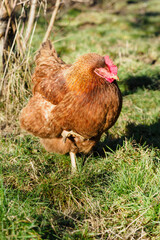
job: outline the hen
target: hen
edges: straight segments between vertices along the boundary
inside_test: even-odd
[[[22,128],[40,138],[42,144],[47,151],[63,154],[70,153],[73,172],[76,168],[75,154],[79,152],[88,153],[100,138],[103,133],[113,126],[119,116],[122,105],[122,98],[121,93],[116,82],[118,79],[117,72],[117,68],[107,56],[103,57],[95,53],[89,53],[82,56],[72,65],[65,64],[57,55],[50,41],[46,41],[42,46],[36,58],[36,66],[35,71],[32,77],[33,85],[33,95],[26,107],[22,109],[20,116],[20,123]]]

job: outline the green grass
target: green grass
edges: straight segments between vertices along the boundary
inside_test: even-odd
[[[7,117],[10,124],[5,124],[5,117],[6,103],[4,99],[1,104],[2,110],[0,116],[2,122],[0,144],[0,159],[1,163],[0,170],[0,239],[4,240],[29,239],[39,240],[54,239],[72,240],[105,239],[147,239],[160,240],[160,92],[160,47],[159,42],[160,30],[160,5],[158,0],[150,0],[148,1],[117,1],[111,8],[101,9],[97,12],[94,8],[81,10],[72,9],[57,21],[51,38],[59,54],[67,63],[71,63],[80,55],[87,52],[95,52],[109,55],[118,66],[120,80],[119,85],[123,95],[123,107],[122,112],[115,126],[109,130],[109,134],[103,136],[99,144],[95,148],[92,154],[86,157],[79,155],[77,159],[78,173],[73,176],[70,173],[71,168],[69,155],[48,154],[40,144],[37,138],[27,135],[19,130],[18,115],[20,110],[27,102],[30,96],[30,86],[27,82],[30,77],[30,71],[24,73],[19,70],[16,72],[17,82],[9,78],[11,91],[7,101],[9,108]],[[39,46],[44,35],[44,31],[47,26],[46,22],[40,17],[36,30],[31,48],[29,64],[32,72],[34,65],[33,55]],[[22,90],[20,95],[17,86]]]
[[[127,235],[140,237],[142,233],[146,235],[158,239],[159,233],[159,219],[160,209],[159,196],[160,186],[159,182],[160,174],[160,152],[153,148],[143,145],[139,145],[133,140],[127,140],[123,141],[123,145],[117,147],[116,151],[105,152],[105,157],[97,156],[90,156],[87,160],[83,168],[79,166],[79,173],[74,176],[70,176],[70,162],[69,157],[63,157],[46,153],[39,145],[35,138],[27,136],[25,139],[18,136],[13,141],[12,137],[6,141],[2,140],[2,146],[6,151],[2,157],[3,173],[1,204],[2,223],[1,224],[3,236],[10,237],[10,239],[28,239],[30,235],[30,239],[96,239],[100,237],[105,240],[108,237],[115,239],[119,234],[123,238]]]

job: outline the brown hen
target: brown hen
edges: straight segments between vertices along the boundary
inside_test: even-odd
[[[122,105],[122,99],[120,91],[116,82],[118,80],[117,73],[117,68],[107,56],[103,57],[95,53],[89,53],[82,56],[72,65],[65,64],[57,55],[49,40],[42,45],[42,46],[36,58],[36,67],[32,78],[33,82],[33,95],[26,107],[22,109],[20,116],[20,123],[22,128],[40,138],[43,145],[47,151],[63,154],[70,153],[73,171],[76,169],[75,154],[79,152],[88,153],[100,138],[102,134],[114,125],[120,113]]]

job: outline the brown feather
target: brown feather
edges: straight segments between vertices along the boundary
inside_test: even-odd
[[[88,153],[100,138],[102,134],[114,125],[120,113],[122,105],[122,97],[116,81],[110,83],[94,73],[94,69],[100,67],[104,67],[105,63],[104,58],[97,54],[94,53],[82,55],[73,65],[67,65],[60,59],[49,41],[47,41],[41,48],[36,58],[36,67],[32,79],[34,85],[33,88],[33,96],[25,108],[21,111],[20,119],[21,127],[36,136],[42,138],[41,142],[48,151],[58,152],[64,154],[71,151],[76,153],[81,152]],[[61,136],[63,130],[76,132],[83,137],[71,136],[64,142]]]

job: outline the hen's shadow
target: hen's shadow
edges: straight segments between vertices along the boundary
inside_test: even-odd
[[[141,145],[146,144],[146,145],[154,147],[160,149],[160,119],[157,119],[159,120],[155,123],[150,125],[145,125],[141,124],[137,125],[133,123],[128,123],[126,126],[126,134],[119,138],[113,138],[113,136],[109,134],[107,135],[106,136],[103,142],[99,142],[95,147],[93,150],[93,154],[94,156],[98,156],[105,157],[105,152],[114,151],[116,151],[118,145],[119,146],[123,146],[123,141],[126,139],[131,139],[137,141],[135,142]]]
[[[124,80],[125,91],[123,93],[124,96],[132,93],[136,92],[138,88],[145,88],[151,90],[160,90],[160,73],[154,73],[154,75],[152,76],[141,75],[139,76],[127,76],[129,77]]]

